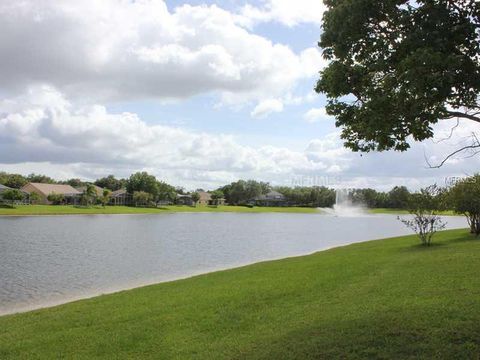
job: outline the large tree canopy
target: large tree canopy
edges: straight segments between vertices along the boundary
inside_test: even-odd
[[[317,92],[325,93],[328,99],[327,113],[335,117],[337,126],[342,128],[342,136],[346,146],[355,151],[387,150],[391,149],[403,151],[409,149],[408,136],[419,141],[433,137],[432,125],[442,119],[463,118],[480,122],[480,104],[479,99],[480,77],[480,2],[473,0],[324,0],[329,10],[324,14],[323,31],[319,44],[330,63],[322,72],[316,88]]]

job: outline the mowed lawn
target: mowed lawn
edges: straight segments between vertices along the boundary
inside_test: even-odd
[[[374,214],[407,214],[410,213],[406,210],[402,209],[382,208],[372,208],[374,209],[369,209],[368,212]],[[443,211],[438,211],[439,216],[440,215],[447,216],[461,216],[461,214],[456,214],[454,211],[450,210],[445,210]]]
[[[18,205],[14,208],[6,207],[0,207],[0,215],[57,215],[80,214],[151,214],[160,213],[183,212],[234,212],[257,213],[271,212],[294,213],[317,213],[319,212],[316,208],[294,207],[254,207],[250,208],[245,206],[188,206],[167,206],[156,208],[128,207],[129,206],[106,206],[105,208],[101,206],[86,207],[68,206],[44,205]]]
[[[418,246],[416,238],[412,236],[356,244],[306,256],[268,262],[113,294],[28,313],[0,317],[0,359],[106,358],[165,359],[340,359],[476,359],[480,357],[480,240],[473,237],[465,230],[440,232],[435,238],[435,245],[429,248]]]

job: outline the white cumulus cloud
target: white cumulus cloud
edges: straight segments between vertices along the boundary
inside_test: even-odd
[[[281,101],[277,99],[266,99],[258,103],[251,113],[251,116],[255,118],[264,118],[271,114],[271,113],[278,112],[282,112],[284,107],[282,101]]]
[[[307,122],[312,123],[313,123],[324,120],[332,120],[333,118],[328,115],[324,107],[320,107],[322,108],[313,108],[309,110],[304,114],[304,118]]]
[[[243,7],[240,15],[237,21],[246,26],[251,26],[259,22],[278,22],[291,27],[303,23],[312,23],[317,25],[321,24],[323,14],[326,8],[322,0],[263,0],[260,5],[254,5],[248,4]]]
[[[185,4],[170,11],[163,0],[128,1],[124,0],[63,0],[24,0],[0,3],[0,68],[1,88],[6,92],[19,93],[28,86],[48,83],[69,96],[90,101],[133,100],[149,98],[164,99],[181,99],[200,94],[219,94],[224,102],[240,102],[263,99],[273,96],[281,96],[292,89],[298,81],[315,75],[324,64],[319,51],[311,47],[297,54],[287,46],[273,42],[238,25],[235,21],[236,15],[214,5],[193,6]]]
[[[434,182],[441,183],[445,177],[470,174],[478,170],[480,157],[466,158],[460,156],[439,170],[427,169],[425,157],[431,160],[441,159],[458,146],[471,133],[479,130],[478,125],[466,121],[450,140],[437,143],[428,140],[422,144],[414,144],[411,150],[405,153],[375,153],[360,155],[345,149],[337,132],[307,142],[304,149],[293,150],[285,147],[265,145],[255,148],[241,144],[236,138],[228,134],[195,132],[172,126],[146,124],[136,113],[110,113],[102,105],[76,105],[56,89],[49,86],[34,86],[24,94],[16,97],[0,100],[0,168],[7,171],[40,172],[55,176],[76,176],[91,179],[112,173],[124,177],[135,171],[145,170],[176,185],[210,188],[241,178],[253,178],[279,184],[292,185],[292,180],[299,177],[312,180],[308,184],[316,184],[315,180],[327,176],[334,176],[341,186],[373,186],[387,188],[395,184],[403,184],[416,187]],[[455,121],[448,121],[437,125],[438,140],[447,136]]]

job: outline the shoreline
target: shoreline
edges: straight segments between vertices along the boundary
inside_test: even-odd
[[[255,207],[251,208],[240,206],[226,206],[218,208],[211,208],[204,206],[200,206],[196,208],[185,208],[181,206],[173,206],[170,208],[142,208],[119,206],[115,206],[103,208],[77,208],[73,206],[35,205],[19,205],[15,208],[0,208],[0,217],[37,216],[51,216],[74,215],[151,215],[181,213],[285,213],[292,214],[296,213],[303,214],[322,214],[322,212],[315,208],[299,207]]]
[[[476,237],[464,229],[438,232],[431,249],[421,246],[416,236],[391,237],[326,249],[308,256],[290,257],[191,277],[73,301],[28,312],[17,312],[1,317],[0,353],[4,359],[37,358],[158,358],[158,354],[170,358],[222,359],[227,358],[340,358],[346,354],[361,358],[379,357],[394,358],[400,354],[405,357],[451,357],[476,358],[480,352],[480,345],[475,336],[480,328],[480,314],[475,310],[479,307],[478,258],[480,243]]]
[[[336,249],[351,246],[351,245],[378,241],[383,240],[389,240],[401,237],[402,236],[393,236],[395,237],[370,239],[359,241],[353,241],[345,244],[335,245],[310,252],[283,257],[277,257],[265,259],[258,261],[242,263],[231,266],[214,268],[203,271],[194,272],[190,274],[182,275],[158,281],[147,281],[138,283],[134,285],[119,286],[115,286],[100,292],[93,292],[90,294],[81,295],[69,297],[62,300],[46,302],[42,304],[29,306],[21,306],[12,310],[0,311],[0,318],[3,317],[32,312],[40,310],[53,308],[64,305],[81,301],[88,300],[104,296],[111,295],[157,285],[177,282],[216,273],[239,269],[259,264],[279,261],[288,259],[292,259],[306,257]],[[450,229],[444,231],[457,230],[462,228]]]

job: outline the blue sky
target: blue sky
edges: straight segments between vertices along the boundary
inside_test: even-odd
[[[408,153],[355,154],[344,148],[333,119],[325,114],[325,96],[312,92],[320,72],[327,65],[318,46],[324,5],[318,0],[209,1],[116,0],[25,1],[0,4],[0,79],[0,170],[23,173],[44,173],[60,179],[75,177],[90,180],[110,174],[124,178],[133,172],[145,170],[170,183],[191,189],[202,188],[210,189],[238,179],[255,179],[288,186],[300,179],[305,183],[341,187],[371,187],[387,189],[395,185],[406,185],[412,188],[443,182],[446,177],[469,175],[479,167],[478,159],[454,159],[437,172],[426,168],[426,158],[435,163],[461,143],[477,127],[468,123],[462,124],[450,142],[413,144]],[[452,122],[441,122],[434,130],[439,138],[449,133]]]

